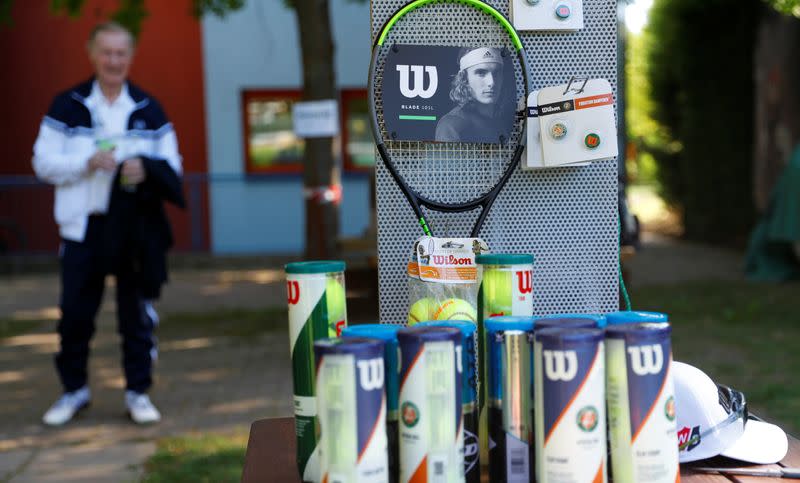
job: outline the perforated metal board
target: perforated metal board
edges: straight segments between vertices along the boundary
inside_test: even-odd
[[[615,160],[594,163],[587,167],[563,168],[534,172],[517,169],[491,209],[480,235],[495,253],[534,253],[534,315],[542,315],[561,312],[581,312],[602,313],[618,310],[618,247],[617,166]],[[528,58],[532,90],[565,83],[573,74],[608,79],[617,95],[617,0],[584,0],[585,29],[571,33],[520,32]],[[380,159],[376,155],[380,323],[405,323],[408,298],[405,270],[414,242],[422,233],[409,206]],[[450,17],[458,26],[458,38],[441,36],[429,31],[406,29],[401,40],[410,44],[470,45],[462,39],[480,35],[486,26]],[[479,212],[447,215],[426,210],[426,217],[434,228],[437,236],[467,236]],[[371,21],[373,38],[389,17],[399,8],[406,4],[408,0],[371,0]],[[487,1],[504,14],[509,15],[507,0]]]

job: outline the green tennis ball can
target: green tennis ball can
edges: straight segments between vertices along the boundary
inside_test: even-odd
[[[481,425],[480,430],[481,462],[488,462],[488,413],[486,409],[487,392],[486,352],[486,342],[485,319],[496,316],[533,316],[533,270],[534,256],[530,254],[512,254],[494,253],[477,255],[476,262],[480,266],[481,282],[478,297],[477,322],[478,327],[479,379],[479,401]]]
[[[286,264],[287,293],[290,345],[292,364],[295,422],[297,445],[297,463],[300,476],[303,482],[315,482],[319,480],[319,457],[317,413],[317,405],[315,399],[315,378],[314,341],[338,336],[347,324],[344,271],[345,263],[341,261],[311,261]]]

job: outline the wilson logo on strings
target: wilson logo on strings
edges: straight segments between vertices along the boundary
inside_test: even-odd
[[[648,345],[628,347],[627,350],[630,356],[630,360],[632,369],[635,374],[641,376],[645,376],[649,374],[658,374],[661,370],[663,366],[663,354],[661,345],[657,344]]]
[[[575,351],[543,351],[545,366],[545,373],[548,379],[554,381],[570,381],[576,376],[578,368],[577,355]]]
[[[398,64],[395,69],[400,73],[399,84],[401,93],[404,97],[409,98],[420,97],[424,99],[430,98],[435,94],[438,87],[438,76],[436,66],[410,65],[402,65]],[[424,74],[427,73],[429,80],[427,88],[424,87]],[[409,71],[413,74],[414,78],[413,83],[413,88],[411,87]]]

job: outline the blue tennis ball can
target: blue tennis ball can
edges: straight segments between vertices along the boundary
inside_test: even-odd
[[[320,438],[319,451],[320,482],[386,483],[389,479],[386,427],[386,401],[384,389],[385,376],[383,355],[384,343],[380,340],[364,338],[334,339],[317,340],[314,345],[317,366],[316,375],[316,392]]]
[[[679,480],[679,456],[674,391],[672,377],[671,328],[668,323],[626,323],[613,325],[609,318],[609,325],[606,330],[608,413],[612,468],[614,481],[623,483],[645,481],[656,483],[672,483]]]
[[[387,405],[386,429],[388,442],[389,482],[393,483],[397,481],[399,470],[398,412],[398,390],[399,382],[398,349],[397,332],[404,326],[389,324],[361,324],[345,327],[342,332],[342,338],[363,337],[378,339],[384,342],[383,358],[384,362],[384,381]]]
[[[581,482],[607,482],[607,460],[604,332],[599,329],[570,329],[548,328],[535,331],[534,355],[535,443],[536,469],[536,482],[547,483],[568,481]]]
[[[415,327],[398,331],[400,351],[401,372],[399,393],[400,397],[400,483],[408,483],[440,481],[450,483],[464,482],[464,439],[462,409],[462,374],[463,370],[461,332],[457,329],[445,327]]]
[[[450,327],[460,330],[462,335],[461,339],[463,348],[462,353],[462,406],[464,433],[464,470],[466,483],[480,483],[479,432],[479,416],[477,402],[477,384],[476,333],[477,327],[475,323],[467,321],[425,321],[415,325],[419,327]]]

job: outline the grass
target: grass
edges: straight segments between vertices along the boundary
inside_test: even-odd
[[[239,482],[244,464],[248,435],[246,431],[230,435],[194,435],[164,438],[158,441],[156,453],[145,462],[145,474],[142,481],[146,483],[195,482],[212,482],[216,483]]]
[[[668,313],[673,327],[673,351],[675,359],[697,366],[717,382],[726,384],[744,392],[751,410],[762,417],[775,422],[794,435],[800,435],[800,387],[797,376],[800,363],[800,283],[777,285],[740,282],[699,282],[640,289],[631,294],[635,309],[650,309]]]
[[[288,329],[288,319],[286,307],[269,307],[261,309],[217,309],[204,312],[185,312],[168,314],[162,318],[158,331],[160,337],[168,338],[190,334],[197,334],[207,337],[222,336],[248,338],[272,331],[284,331]]]
[[[47,322],[55,325],[54,321],[36,320],[29,320],[7,319],[0,319],[0,339],[2,339],[18,335],[32,332],[42,327]]]

